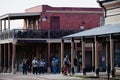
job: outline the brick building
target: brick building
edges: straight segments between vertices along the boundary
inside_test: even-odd
[[[103,14],[103,10],[100,8],[85,8],[61,7],[53,7],[46,5],[42,5],[40,6],[36,6],[25,10],[25,13],[11,13],[0,16],[0,28],[1,32],[0,37],[0,71],[3,72],[9,72],[12,70],[14,73],[16,69],[19,70],[21,69],[21,63],[23,58],[29,58],[30,61],[30,63],[34,56],[37,56],[38,59],[44,58],[47,63],[46,68],[47,70],[47,67],[49,72],[50,70],[51,59],[54,57],[60,59],[60,54],[61,44],[60,46],[61,41],[61,37],[70,34],[80,31],[86,30],[102,25],[101,18],[102,20]],[[12,20],[16,20],[18,19],[24,19],[24,29],[15,29],[11,30],[10,21]],[[66,40],[65,47],[65,53],[68,54],[70,53],[70,49],[69,44],[70,46],[70,41],[68,40]],[[78,52],[77,49],[80,51],[77,45],[76,44],[76,52]],[[7,24],[6,25],[6,20],[9,23]],[[8,25],[8,27],[5,26]],[[60,61],[59,64],[60,66]],[[76,43],[77,44],[77,40]]]

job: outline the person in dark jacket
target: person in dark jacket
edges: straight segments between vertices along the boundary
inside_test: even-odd
[[[22,63],[23,67],[22,66],[23,70],[23,75],[26,74],[27,76],[27,69],[28,67],[26,61],[27,63],[26,59],[23,59]]]

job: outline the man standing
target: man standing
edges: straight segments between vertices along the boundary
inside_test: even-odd
[[[32,61],[33,70],[33,74],[35,74],[36,73],[37,75],[38,65],[39,64],[37,58],[35,56],[34,59]]]
[[[26,62],[28,61],[25,59],[24,58],[22,62],[23,68],[23,75],[26,74],[27,76],[27,70],[28,66]]]
[[[44,74],[45,62],[45,60],[43,58],[39,63],[39,74],[42,74],[40,73]]]

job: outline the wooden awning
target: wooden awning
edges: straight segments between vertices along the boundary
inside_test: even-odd
[[[0,20],[8,20],[9,18],[12,19],[24,19],[34,17],[39,17],[41,13],[39,12],[35,12],[37,13],[10,13],[0,16]]]
[[[108,25],[102,26],[88,30],[76,33],[71,35],[65,36],[62,38],[74,38],[87,37],[101,36],[107,36],[111,34],[116,35],[120,35],[120,24],[110,24]]]

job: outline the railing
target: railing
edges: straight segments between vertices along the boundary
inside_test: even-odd
[[[13,38],[45,38],[43,39],[52,38],[60,38],[64,36],[72,34],[77,32],[81,30],[39,30],[33,29],[35,30],[27,29],[13,29],[15,30],[5,31],[1,32],[0,34],[0,38],[1,40]]]

